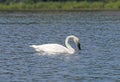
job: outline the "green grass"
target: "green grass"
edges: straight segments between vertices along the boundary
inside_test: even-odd
[[[32,4],[34,3],[29,4],[25,3],[18,3],[8,4],[10,5],[6,4],[0,4],[0,10],[94,10],[98,9],[96,10],[102,10],[100,9],[104,10],[108,10],[106,9],[111,10],[117,10],[115,9],[119,10],[120,8],[120,1],[114,2],[110,2],[106,3],[102,2],[89,2],[84,1],[80,2],[42,2],[36,3]]]
[[[107,9],[115,9],[113,10],[118,9],[120,9],[120,1],[116,2],[111,2],[106,4],[104,8]]]
[[[102,2],[93,2],[92,4],[91,2],[90,8],[95,9],[104,9],[104,3]]]

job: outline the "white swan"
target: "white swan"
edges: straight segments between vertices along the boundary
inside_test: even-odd
[[[50,44],[36,45],[31,45],[30,47],[34,48],[37,52],[43,52],[49,54],[74,54],[75,53],[75,49],[71,47],[71,45],[69,43],[70,40],[73,40],[79,50],[81,50],[80,43],[79,42],[79,38],[75,37],[77,36],[71,35],[67,37],[65,41],[65,43],[66,47],[63,46],[59,44]]]

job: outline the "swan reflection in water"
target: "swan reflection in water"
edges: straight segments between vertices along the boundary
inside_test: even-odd
[[[59,44],[53,43],[54,44],[30,45],[30,47],[34,48],[37,52],[43,53],[43,52],[48,54],[74,54],[76,52],[75,49],[69,43],[70,40],[73,40],[74,43],[75,43],[76,46],[78,49],[81,50],[81,47],[79,42],[79,38],[73,35],[67,36],[67,38],[65,39],[65,46],[63,46]],[[66,47],[65,47],[66,46]]]

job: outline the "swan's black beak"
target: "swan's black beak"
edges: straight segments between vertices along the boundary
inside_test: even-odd
[[[79,50],[81,50],[81,46],[79,42],[77,44]]]

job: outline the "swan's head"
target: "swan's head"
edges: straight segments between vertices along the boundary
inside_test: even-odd
[[[75,37],[73,38],[75,39],[73,39],[75,43],[79,50],[81,50],[81,47],[79,38]]]
[[[81,50],[81,47],[79,38],[73,35],[71,35],[69,36],[67,37],[73,39],[73,40],[75,43],[78,49]]]

